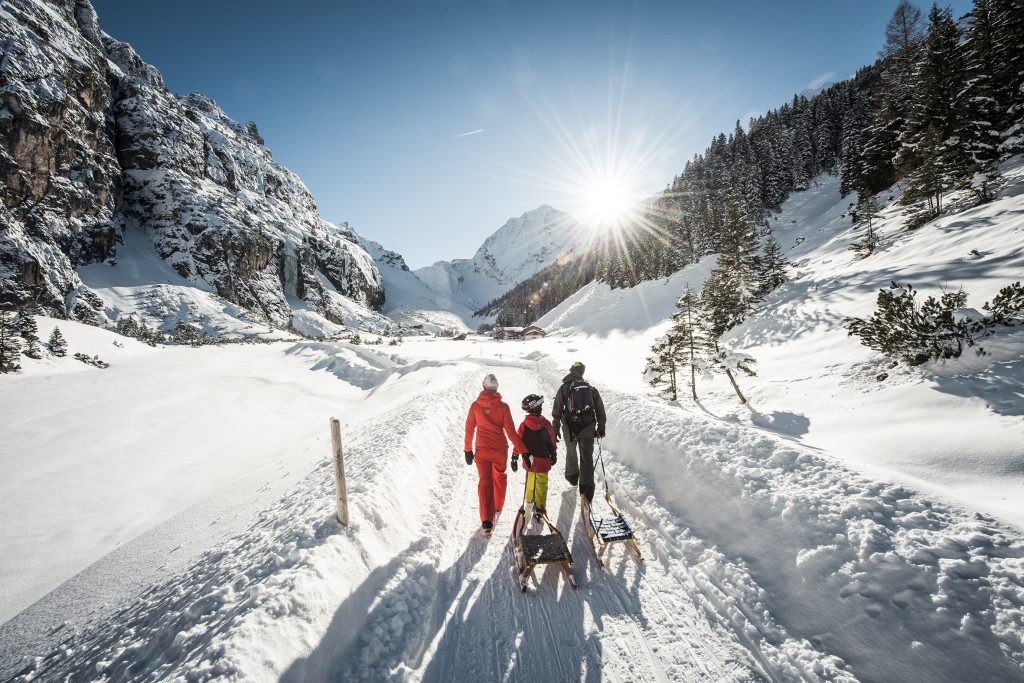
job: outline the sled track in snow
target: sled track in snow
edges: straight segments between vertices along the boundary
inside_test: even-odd
[[[558,680],[669,681],[678,680],[785,680],[771,673],[736,635],[725,612],[709,615],[709,601],[694,598],[694,586],[678,580],[659,564],[641,566],[616,554],[607,571],[599,570],[584,539],[578,533],[578,511],[574,488],[570,491],[555,467],[548,503],[572,548],[580,591],[568,589],[556,568],[547,567],[525,595],[518,590],[508,541],[512,519],[521,499],[523,473],[509,473],[508,498],[492,539],[485,542],[478,532],[475,468],[466,467],[456,455],[461,451],[461,423],[444,445],[451,458],[440,458],[439,482],[458,482],[435,498],[432,508],[448,514],[432,515],[424,523],[424,546],[397,573],[409,578],[417,573],[412,566],[429,563],[427,587],[436,596],[427,604],[418,604],[409,620],[413,631],[402,630],[403,643],[387,634],[387,624],[409,608],[410,578],[393,583],[378,595],[361,635],[362,650],[350,653],[343,669],[318,672],[348,680],[391,679],[425,681],[470,680],[528,681],[537,679]],[[534,371],[507,367],[500,369],[501,390],[509,402],[546,384]]]

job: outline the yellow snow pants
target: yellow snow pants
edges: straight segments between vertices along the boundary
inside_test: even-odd
[[[546,511],[546,504],[548,485],[548,472],[538,473],[528,471],[526,482],[526,503],[533,503],[535,508]]]

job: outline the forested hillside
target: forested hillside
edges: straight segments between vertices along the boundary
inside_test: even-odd
[[[957,22],[948,9],[932,8],[927,16],[907,0],[901,0],[887,26],[879,59],[850,79],[836,84],[810,98],[798,95],[784,105],[714,138],[704,153],[693,156],[638,222],[607,237],[588,258],[596,265],[595,276],[615,288],[664,277],[710,253],[722,253],[729,265],[722,274],[729,289],[740,294],[739,309],[746,308],[770,287],[777,271],[778,246],[766,220],[792,192],[806,190],[820,173],[840,175],[842,194],[854,194],[851,220],[869,223],[877,211],[875,195],[900,182],[907,229],[914,229],[952,208],[944,205],[949,194],[960,190],[961,204],[988,202],[999,191],[998,163],[1024,149],[1024,0],[977,0],[969,13]],[[564,275],[557,264],[483,309],[481,314],[499,313],[499,322],[516,325],[531,322],[572,293],[565,285],[581,281],[580,270]],[[869,253],[873,247],[869,233],[862,248]]]

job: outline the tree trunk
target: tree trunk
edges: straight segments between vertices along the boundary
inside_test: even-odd
[[[747,400],[746,399],[740,390],[731,371],[726,367],[726,373],[730,381],[742,404],[746,404]]]
[[[691,363],[690,370],[691,368],[691,388],[693,400],[696,402],[698,399],[696,390],[695,385],[695,366]]]

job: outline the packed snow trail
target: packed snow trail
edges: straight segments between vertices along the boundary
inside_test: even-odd
[[[572,546],[580,591],[569,591],[554,568],[541,573],[540,586],[523,596],[515,584],[507,539],[522,487],[523,472],[510,476],[508,503],[490,543],[479,532],[474,470],[461,461],[462,422],[483,370],[462,368],[448,376],[440,389],[415,391],[394,408],[352,432],[347,449],[354,525],[342,530],[331,517],[331,476],[326,462],[232,543],[204,555],[185,573],[153,588],[112,618],[93,623],[24,671],[26,680],[78,678],[88,670],[105,679],[236,678],[300,680],[527,680],[544,679],[673,680],[793,680],[846,677],[840,661],[791,643],[779,629],[771,639],[751,637],[750,625],[735,608],[736,597],[714,592],[680,569],[677,543],[685,532],[672,525],[642,537],[649,563],[642,566],[616,552],[607,572],[599,570],[584,540],[578,534],[576,497],[555,471],[548,506]],[[542,387],[547,395],[555,388],[531,370],[506,366],[496,368],[509,401]],[[653,530],[660,520],[648,518],[639,523]],[[627,495],[619,500],[636,512]],[[309,655],[295,659],[296,649]]]
[[[523,472],[510,473],[506,505],[489,542],[479,532],[475,468],[465,466],[461,459],[461,429],[456,429],[448,441],[440,478],[459,480],[457,485],[439,491],[436,506],[426,520],[420,545],[411,548],[386,573],[392,577],[374,600],[358,640],[347,648],[339,645],[339,636],[352,626],[352,610],[343,604],[330,629],[314,652],[292,664],[281,679],[288,681],[369,680],[401,679],[431,681],[468,680],[757,680],[771,678],[725,625],[709,620],[705,611],[659,563],[643,567],[616,554],[608,574],[598,569],[583,538],[576,534],[578,515],[576,496],[561,477],[552,475],[548,509],[557,526],[568,534],[575,561],[574,572],[582,584],[578,592],[568,588],[554,566],[537,572],[541,582],[524,596],[516,584],[508,542],[512,522],[522,498]],[[539,379],[534,372],[507,367],[497,368],[503,396],[514,405],[517,397],[536,391]]]

